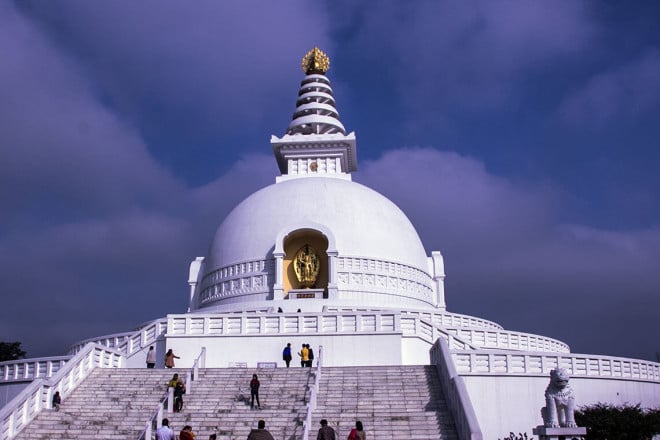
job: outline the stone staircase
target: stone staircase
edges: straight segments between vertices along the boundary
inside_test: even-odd
[[[337,439],[345,439],[357,419],[362,421],[370,439],[443,439],[458,440],[452,418],[446,406],[435,368],[430,366],[387,366],[383,367],[323,367],[317,410],[314,414],[310,439],[315,439],[320,420],[325,417],[337,433]],[[315,369],[301,368],[254,369],[228,368],[200,370],[198,379],[192,383],[191,393],[185,395],[182,413],[165,413],[177,435],[184,425],[191,425],[199,440],[203,440],[215,432],[219,440],[243,440],[262,418],[274,438],[280,440],[301,440],[309,391],[315,379]],[[184,377],[187,370],[107,369],[94,370],[80,386],[64,399],[60,411],[44,410],[17,436],[18,440],[87,439],[137,439],[166,391],[166,384],[175,372]],[[250,409],[249,382],[253,374],[258,374],[261,385],[260,391],[261,409]]]
[[[191,425],[199,439],[207,439],[211,433],[216,433],[218,440],[245,439],[252,428],[256,428],[259,419],[266,420],[266,427],[276,439],[297,440],[301,438],[309,390],[314,380],[314,373],[309,369],[252,369],[237,368],[233,369],[212,369],[200,370],[199,377],[193,382],[191,393],[184,396],[184,406],[181,413],[165,413],[177,435],[184,425]],[[167,383],[175,372],[184,377],[188,370],[136,369],[95,369],[81,385],[63,400],[60,411],[46,410],[41,413],[17,436],[17,440],[86,439],[137,439],[167,389]],[[260,392],[261,409],[250,410],[250,394],[249,383],[253,374],[258,374],[261,383]]]
[[[199,377],[193,384],[195,390],[189,395],[185,394],[183,412],[169,415],[170,425],[177,432],[185,425],[191,425],[198,439],[208,439],[209,434],[216,433],[218,440],[246,439],[251,429],[256,427],[259,419],[266,421],[266,429],[278,440],[299,440],[302,435],[302,426],[306,412],[306,406],[310,388],[314,381],[314,370],[299,368],[278,368],[274,369],[212,369],[200,370]],[[250,409],[250,392],[249,383],[253,374],[257,374],[260,381],[260,397],[261,409]]]
[[[440,385],[440,381],[435,366],[415,366],[329,367],[323,368],[316,410],[313,415],[313,425],[310,438],[316,438],[316,431],[320,426],[320,420],[325,418],[337,434],[337,439],[345,439],[357,420],[362,421],[368,439],[414,439],[427,440],[431,439],[458,440],[458,436],[453,419],[446,404]]]
[[[16,438],[17,440],[86,439],[123,439],[137,439],[149,417],[153,414],[158,403],[166,391],[168,381],[174,372],[185,374],[184,370],[111,369],[97,368],[69,395],[64,398],[59,411],[47,409],[41,412]]]

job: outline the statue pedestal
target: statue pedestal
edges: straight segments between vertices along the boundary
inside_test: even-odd
[[[539,440],[583,440],[586,435],[586,427],[568,428],[552,428],[543,426],[539,426],[533,429],[533,433],[539,437]]]
[[[318,289],[311,288],[307,289],[292,289],[288,291],[288,299],[323,299],[324,288]]]

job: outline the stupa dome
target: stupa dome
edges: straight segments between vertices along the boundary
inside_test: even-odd
[[[418,234],[406,216],[394,203],[374,190],[355,182],[333,178],[309,177],[281,182],[261,189],[247,198],[230,213],[217,230],[209,251],[206,267],[210,271],[241,262],[270,258],[277,244],[276,238],[299,229],[321,229],[329,235],[339,256],[367,257],[396,262],[427,271],[428,267],[427,257]]]
[[[308,298],[312,291],[313,299],[304,299],[305,310],[327,306],[395,307],[403,305],[421,307],[436,306],[433,280],[429,274],[429,261],[417,232],[407,217],[394,203],[374,190],[353,181],[334,177],[314,177],[310,176],[281,181],[255,192],[233,209],[218,228],[207,255],[201,265],[197,295],[191,302],[191,310],[228,310],[244,308],[248,302],[256,309],[292,306],[297,298]],[[293,257],[301,246],[312,245],[322,263],[317,289],[306,290],[297,285],[293,273]]]

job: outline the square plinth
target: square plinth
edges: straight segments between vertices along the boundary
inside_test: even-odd
[[[586,434],[586,427],[566,428],[554,428],[542,426],[538,426],[533,429],[533,434],[538,435],[541,440],[569,440],[575,438],[583,438]]]

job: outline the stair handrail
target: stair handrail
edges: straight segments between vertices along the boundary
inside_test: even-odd
[[[152,437],[152,431],[154,426],[157,426],[158,420],[162,420],[164,411],[172,412],[174,399],[173,394],[174,387],[168,387],[168,389],[157,405],[156,409],[148,421],[146,422],[145,427],[138,438],[138,440],[150,440]],[[193,388],[192,382],[198,379],[199,368],[205,368],[206,352],[206,348],[205,346],[201,348],[200,354],[195,359],[191,368],[186,374],[186,378],[185,382],[186,388],[186,394],[190,394]]]
[[[317,368],[314,382],[310,390],[310,398],[307,403],[305,420],[303,426],[302,440],[309,440],[310,428],[311,430],[312,414],[317,407],[317,398],[319,390],[322,366],[323,347],[319,346],[317,361]]]
[[[81,341],[71,346],[68,352],[70,354],[75,354],[79,348],[87,343],[92,342],[107,346],[104,342],[113,341],[114,347],[129,356],[143,348],[152,344],[161,338],[167,327],[167,318],[159,318],[147,322],[141,325],[132,331],[113,334],[96,337]]]
[[[157,421],[162,420],[164,411],[171,412],[172,408],[173,396],[173,388],[169,386],[168,390],[159,402],[157,407],[155,411],[147,423],[144,429],[138,438],[138,440],[151,440],[154,426],[157,426]]]
[[[409,316],[402,316],[401,320],[411,320],[414,324],[414,328],[413,333],[403,333],[404,336],[408,335],[412,335],[430,343],[433,344],[438,337],[442,337],[450,346],[457,346],[462,349],[468,349],[475,350],[479,348],[463,337],[452,334],[443,327],[439,326],[434,323],[423,318],[418,315],[411,315]],[[430,330],[427,334],[422,331],[422,324]]]
[[[197,380],[198,376],[199,368],[205,368],[206,351],[206,347],[204,345],[201,349],[200,354],[196,357],[190,370],[187,372],[185,386],[186,384],[186,393],[189,394],[192,392],[192,382]]]
[[[50,408],[53,391],[59,391],[63,400],[73,390],[87,377],[92,370],[98,367],[105,368],[120,368],[125,364],[126,356],[121,351],[90,342],[74,356],[59,370],[49,378],[34,380],[0,410],[0,440],[8,440],[13,438],[18,434],[45,408]]]
[[[440,380],[441,387],[447,401],[447,405],[453,416],[457,431],[460,440],[483,440],[483,435],[480,428],[476,414],[463,379],[457,372],[447,342],[439,337],[434,344],[430,351],[432,365],[436,367]]]

